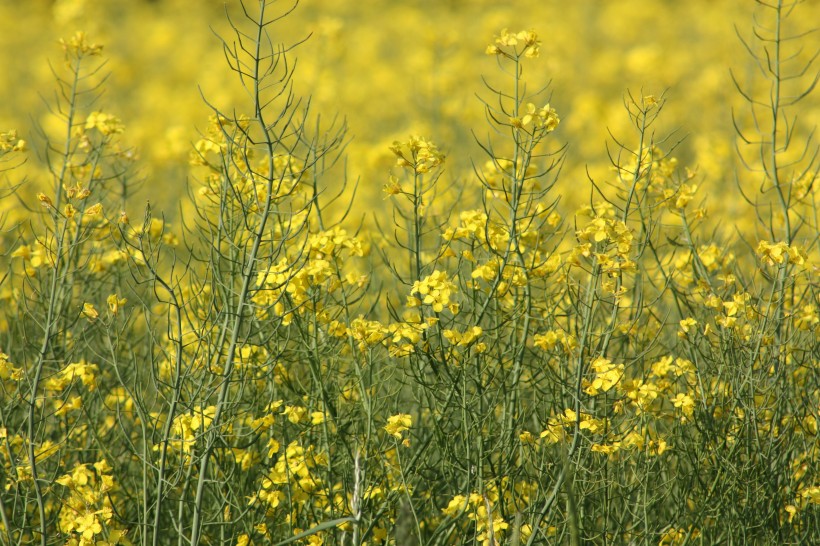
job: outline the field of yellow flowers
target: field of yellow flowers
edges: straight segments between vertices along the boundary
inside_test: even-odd
[[[820,122],[818,1],[524,0],[512,3],[483,0],[227,0],[34,0],[0,3],[0,219],[0,545],[140,546],[363,545],[426,546],[820,544],[820,149],[814,132]]]

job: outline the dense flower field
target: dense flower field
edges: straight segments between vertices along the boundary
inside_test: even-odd
[[[176,0],[35,0],[0,4],[0,54],[6,75],[0,111],[0,545],[305,545],[820,544],[820,225],[817,67],[820,3],[776,0],[737,2],[647,0],[491,2],[487,0],[337,0],[200,2]]]

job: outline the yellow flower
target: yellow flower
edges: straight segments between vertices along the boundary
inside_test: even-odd
[[[535,445],[535,437],[530,431],[524,431],[519,434],[519,440],[522,444],[527,445]]]
[[[298,424],[302,420],[306,413],[307,409],[303,407],[299,406],[289,406],[285,406],[283,413],[291,423]]]
[[[616,442],[612,444],[592,444],[591,449],[592,452],[600,453],[602,454],[611,455],[615,453],[619,450],[620,446],[619,442]]]
[[[462,495],[456,495],[448,504],[448,506],[441,511],[446,515],[452,517],[454,517],[461,513],[462,510],[466,508],[467,504],[467,498]]]
[[[673,369],[673,357],[669,356],[665,356],[651,365],[651,375],[657,377],[663,377]]]
[[[0,380],[6,380],[11,379],[16,381],[22,373],[22,368],[16,368],[8,361],[9,355],[4,353],[0,352]]]
[[[198,406],[194,409],[194,413],[190,420],[190,428],[194,431],[209,427],[216,413],[216,409],[215,406],[209,406],[205,408]]]
[[[566,354],[570,354],[577,345],[577,341],[573,336],[569,335],[562,331],[558,330],[551,330],[541,334],[536,334],[533,339],[533,342],[535,346],[545,351],[549,351],[559,345]]]
[[[83,538],[87,540],[91,540],[96,535],[102,532],[102,527],[97,518],[95,512],[87,512],[84,514],[76,518],[74,523],[77,532],[81,533]]]
[[[118,314],[119,310],[127,301],[125,298],[119,298],[116,294],[112,294],[108,296],[107,301],[109,308],[110,312],[114,315]]]
[[[63,416],[70,412],[79,410],[82,406],[82,398],[78,396],[72,396],[66,401],[59,399],[54,400],[54,415]]]
[[[94,217],[99,215],[103,212],[103,207],[101,203],[96,204],[91,206],[86,209],[83,215],[89,217]]]
[[[28,150],[26,140],[18,139],[16,130],[11,130],[11,131],[0,133],[0,153],[5,152],[20,152]]]
[[[620,364],[616,365],[606,358],[598,357],[591,364],[591,368],[596,374],[591,382],[587,382],[587,386],[585,390],[589,395],[594,396],[601,392],[606,392],[619,382],[624,373],[624,365]]]
[[[682,393],[678,393],[672,401],[674,407],[681,409],[682,413],[684,414],[684,418],[692,417],[694,410],[694,405],[695,403],[692,397],[687,394]]]
[[[443,311],[444,307],[452,305],[450,299],[452,295],[456,290],[456,286],[448,278],[446,273],[436,270],[432,274],[421,280],[414,283],[411,291],[411,295],[417,293],[423,297],[422,303],[426,305],[431,305],[434,311],[438,313]]]
[[[685,334],[690,332],[690,329],[694,327],[698,324],[696,320],[690,317],[682,320],[679,323],[681,331]]]
[[[678,529],[672,527],[665,532],[661,537],[659,544],[659,546],[683,544],[687,536],[686,530],[682,528]]]
[[[510,33],[505,27],[495,39],[495,43],[488,45],[484,52],[489,55],[498,54],[503,54],[511,58],[520,58],[521,53],[528,58],[534,58],[539,56],[541,43],[536,33],[531,30],[525,30],[514,33]],[[518,48],[519,44],[522,48],[519,52]],[[508,48],[507,52],[501,48]]]
[[[93,56],[100,55],[103,47],[104,46],[87,42],[85,33],[81,31],[77,31],[69,40],[61,39],[59,42],[67,56],[70,53],[75,56],[84,55],[89,55]]]
[[[83,304],[83,308],[81,312],[82,316],[86,317],[89,321],[93,321],[99,317],[99,313],[96,309],[93,304],[87,302]]]
[[[685,208],[688,203],[693,199],[698,187],[696,184],[682,184],[679,189],[679,193],[676,199],[674,204],[675,208],[680,209]]]
[[[124,126],[120,119],[110,114],[106,114],[101,112],[96,111],[89,114],[85,124],[85,130],[95,129],[106,136],[123,132]]]
[[[417,136],[410,136],[408,140],[404,142],[395,141],[389,148],[397,158],[397,165],[412,171],[418,174],[423,174],[431,171],[444,163],[445,156],[434,143],[427,139]]]
[[[53,206],[53,202],[52,201],[48,196],[41,192],[37,194],[37,198],[43,206],[47,207],[51,207]]]
[[[397,178],[391,175],[389,183],[388,183],[383,186],[383,190],[387,196],[391,196],[396,195],[403,193],[403,190]]]
[[[808,502],[814,504],[820,504],[820,485],[816,485],[804,489],[800,492],[801,496]]]
[[[646,108],[650,108],[658,104],[659,102],[657,98],[653,95],[649,94],[650,95],[643,96],[642,100],[644,105]]]
[[[555,109],[551,107],[549,103],[540,108],[531,103],[526,104],[527,114],[523,117],[521,121],[524,126],[528,125],[533,122],[536,127],[542,129],[546,132],[552,132],[559,124],[560,120]]]
[[[266,446],[267,452],[267,457],[270,458],[276,453],[278,452],[281,446],[277,440],[270,438]]]
[[[402,439],[402,433],[408,430],[412,425],[412,416],[408,414],[397,414],[388,418],[387,425],[383,428],[396,439]]]
[[[795,312],[795,326],[799,329],[805,331],[809,331],[817,327],[820,322],[820,316],[818,316],[818,311],[817,306],[810,304],[803,306],[802,310]]]

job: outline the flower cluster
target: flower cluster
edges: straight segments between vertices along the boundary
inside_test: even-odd
[[[429,140],[422,137],[412,136],[406,141],[402,142],[398,141],[394,141],[390,148],[391,152],[397,157],[396,164],[400,167],[405,168],[416,174],[423,174],[428,173],[441,166],[445,160],[445,156],[434,143]],[[387,193],[398,193],[392,190]]]
[[[540,108],[531,102],[526,105],[526,113],[519,117],[510,117],[510,123],[513,127],[522,128],[527,128],[532,125],[535,129],[547,133],[554,131],[560,122],[560,119],[555,109],[548,104]]]
[[[450,300],[458,289],[445,272],[437,270],[425,278],[415,282],[412,286],[408,302],[411,307],[423,304],[431,306],[434,312],[441,313],[446,306],[452,313],[457,313],[458,309],[458,304]],[[419,298],[414,297],[413,294],[418,294]]]
[[[84,127],[87,130],[97,130],[102,134],[106,136],[122,133],[124,130],[124,126],[119,118],[113,115],[95,111],[89,114],[86,120]]]
[[[412,425],[412,416],[408,414],[397,414],[388,418],[387,423],[383,429],[396,439],[402,440],[402,433],[408,431]]]
[[[0,154],[3,154],[11,152],[21,152],[27,150],[27,144],[25,140],[19,139],[15,130],[11,130],[11,131],[0,133]]]
[[[796,245],[790,246],[783,242],[773,243],[764,240],[760,240],[756,249],[757,254],[763,263],[772,266],[785,264],[787,259],[789,263],[796,265],[801,265],[805,263],[806,259],[806,254]]]
[[[524,30],[514,33],[510,33],[506,28],[501,30],[500,34],[496,37],[493,44],[488,45],[485,51],[487,55],[502,55],[511,58],[517,59],[522,55],[528,58],[538,58],[540,51],[541,41],[535,32],[531,30]]]

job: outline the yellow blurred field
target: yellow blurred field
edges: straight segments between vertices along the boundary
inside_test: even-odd
[[[743,106],[728,73],[733,68],[742,84],[751,81],[755,71],[734,30],[748,37],[753,6],[746,2],[594,1],[560,2],[420,1],[402,2],[315,0],[303,3],[275,33],[274,39],[288,43],[311,36],[298,50],[297,88],[325,118],[344,116],[350,125],[349,177],[360,178],[369,205],[377,205],[391,165],[388,144],[409,134],[424,134],[437,141],[448,154],[447,178],[469,177],[470,158],[478,155],[470,130],[480,131],[483,113],[475,94],[482,91],[481,74],[492,76],[495,63],[484,55],[484,42],[502,28],[533,28],[543,37],[543,54],[534,67],[533,86],[550,84],[551,101],[562,113],[561,141],[569,144],[566,174],[562,177],[568,191],[585,178],[585,166],[600,179],[609,175],[603,153],[608,129],[618,136],[629,124],[623,109],[624,94],[666,94],[669,99],[662,121],[662,132],[676,130],[685,140],[677,153],[685,165],[698,169],[711,194],[732,187],[736,163],[732,156],[736,139],[731,124],[731,110]],[[32,121],[48,125],[42,100],[54,91],[48,62],[57,60],[56,40],[82,30],[104,46],[111,75],[100,105],[120,117],[128,128],[126,142],[138,148],[145,185],[156,204],[173,215],[174,203],[184,192],[187,156],[209,113],[200,98],[199,89],[216,104],[230,105],[240,97],[235,80],[225,71],[220,45],[211,31],[225,33],[224,2],[199,2],[195,8],[187,1],[40,0],[2,3],[0,61],[9,80],[23,85],[5,85],[0,119],[5,127],[17,128],[31,143]],[[820,6],[808,1],[790,25],[795,32],[809,31]],[[813,96],[801,107],[801,121],[811,128],[819,120],[817,96]],[[588,197],[565,191],[575,205]],[[228,1],[228,12],[237,13],[237,5]],[[801,53],[806,60],[813,52],[809,46]],[[37,172],[36,158],[28,167]],[[165,194],[171,202],[161,205]]]

